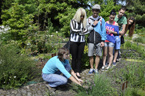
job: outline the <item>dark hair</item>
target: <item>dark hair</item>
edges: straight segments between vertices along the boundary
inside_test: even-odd
[[[113,9],[110,13],[110,15],[116,15],[115,9]]]
[[[69,50],[68,49],[63,47],[64,48],[60,48],[58,51],[58,57],[61,62],[63,59],[63,54],[69,53]]]
[[[126,9],[123,5],[119,10],[119,11],[122,10],[126,11]]]
[[[129,34],[128,32],[129,36],[129,38],[130,36],[131,38],[134,33],[135,25],[135,21],[136,21],[134,17],[130,17],[129,19],[128,17],[127,24],[125,30],[126,33],[128,29],[129,30]],[[129,24],[129,20],[133,20],[133,22],[130,26]]]

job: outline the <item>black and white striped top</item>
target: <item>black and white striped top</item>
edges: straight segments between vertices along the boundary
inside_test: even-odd
[[[70,41],[73,42],[85,42],[85,36],[83,35],[87,34],[87,29],[84,29],[83,24],[82,22],[78,23],[77,21],[73,20],[71,20],[70,25],[71,29],[70,33],[71,31],[70,36]]]

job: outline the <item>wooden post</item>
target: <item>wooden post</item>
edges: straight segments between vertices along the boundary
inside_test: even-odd
[[[124,96],[125,89],[127,89],[127,87],[128,81],[127,81],[122,84],[122,88],[123,96]]]

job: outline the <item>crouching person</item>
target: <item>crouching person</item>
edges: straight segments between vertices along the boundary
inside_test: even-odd
[[[82,84],[83,80],[79,79],[74,72],[71,67],[69,63],[68,57],[69,59],[69,53],[68,49],[64,48],[60,48],[58,54],[58,56],[53,57],[47,61],[47,62],[42,70],[42,77],[44,81],[48,82],[48,85],[51,87],[58,87],[56,86],[67,84],[68,79],[69,79],[75,83],[81,86],[81,82]]]

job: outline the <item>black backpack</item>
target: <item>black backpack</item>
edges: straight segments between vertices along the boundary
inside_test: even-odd
[[[97,32],[94,30],[92,30],[89,35],[87,39],[87,43],[94,43],[95,45],[101,42],[101,35]],[[94,21],[96,21],[94,19],[90,18],[88,19],[90,19]],[[98,20],[99,21],[101,18],[98,19]]]

